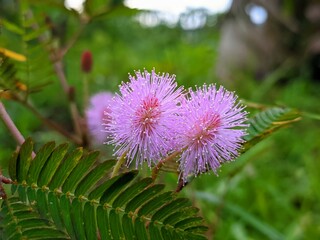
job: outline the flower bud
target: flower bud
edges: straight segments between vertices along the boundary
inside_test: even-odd
[[[92,53],[89,51],[85,51],[82,53],[81,62],[81,70],[86,73],[87,73],[91,72],[93,61],[92,57]]]

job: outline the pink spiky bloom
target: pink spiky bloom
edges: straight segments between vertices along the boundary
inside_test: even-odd
[[[178,137],[182,151],[180,163],[180,170],[182,178],[186,181],[188,174],[196,175],[206,172],[211,168],[215,173],[222,163],[233,159],[237,156],[243,142],[242,137],[246,134],[245,127],[248,127],[245,123],[247,114],[244,110],[244,106],[237,103],[237,96],[232,92],[230,92],[221,87],[217,90],[215,85],[203,86],[193,91],[189,88],[189,94],[182,103],[179,115],[180,116],[179,133]]]
[[[114,95],[108,92],[102,92],[97,94],[96,94],[91,97],[89,106],[86,110],[86,117],[88,129],[90,134],[93,138],[95,143],[99,144],[103,144],[107,139],[108,134],[105,129],[105,125],[109,123],[110,119],[109,115],[111,110],[110,109],[110,104],[113,96]]]
[[[177,115],[176,113],[182,92],[182,88],[177,88],[174,75],[164,74],[157,74],[154,70],[150,73],[146,71],[142,72],[138,71],[135,77],[129,76],[130,81],[121,85],[119,94],[113,99],[111,115],[112,120],[107,128],[110,133],[110,143],[115,144],[115,155],[120,156],[126,154],[128,160],[127,162],[128,166],[136,158],[136,167],[146,160],[149,166],[156,162],[174,148],[173,142],[175,135],[174,127],[176,123]]]

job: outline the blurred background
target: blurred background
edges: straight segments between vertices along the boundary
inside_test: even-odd
[[[320,114],[320,4],[318,0],[295,1],[287,0],[155,1],[130,0],[126,1],[112,0],[63,1],[55,0],[46,1],[32,0],[24,1],[0,0],[0,47],[28,56],[28,64],[22,66],[15,62],[17,79],[27,79],[26,86],[36,86],[28,97],[32,104],[44,116],[59,123],[68,130],[73,130],[67,98],[64,94],[51,62],[54,54],[59,54],[67,80],[74,90],[75,102],[84,115],[83,92],[84,75],[88,81],[90,95],[103,91],[117,91],[119,83],[128,79],[128,73],[134,74],[134,70],[153,70],[177,75],[178,83],[188,88],[197,85],[216,83],[236,92],[240,98],[250,102],[291,107],[306,113]],[[320,239],[320,121],[305,117],[300,122],[278,132],[257,145],[234,162],[223,165],[218,177],[213,174],[204,175],[197,178],[180,193],[189,197],[200,210],[209,227],[208,239]],[[32,136],[37,147],[48,141],[64,142],[65,138],[44,126],[29,109],[7,96],[2,99],[9,113],[24,136]],[[0,126],[0,161],[2,169],[6,167],[8,160],[16,144],[1,121]],[[81,56],[84,51],[91,51],[93,62],[91,71],[85,74],[81,69]],[[162,174],[162,180],[168,184],[168,189],[174,189],[177,182],[176,174]],[[111,149],[103,145],[95,147],[102,150],[109,157]],[[5,78],[1,78],[1,85],[4,90],[7,83]],[[29,68],[28,74],[23,73],[24,68]],[[254,113],[255,109],[248,108],[248,112]],[[30,61],[36,61],[33,66]]]

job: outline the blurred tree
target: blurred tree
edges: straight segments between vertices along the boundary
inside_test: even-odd
[[[252,72],[257,79],[263,79],[270,73],[276,69],[282,72],[278,78],[281,79],[287,79],[291,76],[299,74],[299,72],[304,71],[314,80],[320,80],[320,24],[320,3],[314,0],[304,1],[292,1],[288,0],[284,1],[276,0],[267,1],[261,0],[233,0],[232,5],[223,24],[221,34],[222,33],[219,50],[219,61],[217,67],[218,74],[220,78],[226,80],[235,80],[234,71],[237,69]],[[254,23],[253,14],[261,15],[266,14],[265,22]],[[253,12],[257,10],[259,7],[261,12]]]

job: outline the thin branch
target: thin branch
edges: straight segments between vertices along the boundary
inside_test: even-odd
[[[62,62],[61,60],[57,60],[54,64],[54,68],[57,75],[59,79],[64,92],[68,98],[69,102],[69,105],[75,131],[78,136],[83,136],[80,123],[80,115],[78,109],[74,100],[75,91],[74,88],[70,87],[67,81],[63,68]]]
[[[51,129],[54,130],[60,134],[73,142],[78,145],[82,145],[80,144],[82,143],[80,138],[72,134],[65,130],[65,129],[55,122],[43,116],[37,109],[33,107],[30,103],[22,101],[19,101],[19,102],[33,113],[38,119],[42,121],[43,125],[44,124]]]
[[[12,135],[15,140],[20,147],[24,142],[25,140],[23,136],[18,129],[7,112],[2,102],[0,100],[0,117],[3,121],[9,131]],[[33,151],[32,153],[32,157],[33,159],[36,155]]]
[[[78,38],[83,30],[85,24],[83,24],[83,27],[77,32],[73,38],[71,38],[71,42],[67,45],[67,48],[63,50],[55,49],[48,47],[46,48],[50,54],[50,58],[54,66],[54,69],[62,86],[64,92],[67,97],[69,104],[71,114],[76,134],[78,135],[82,142],[84,134],[81,129],[81,125],[80,121],[81,121],[80,115],[74,98],[75,92],[74,88],[70,87],[67,81],[64,71],[63,66],[62,59],[64,55],[75,42]],[[38,38],[40,42],[44,43],[48,40],[43,35]],[[28,12],[28,17],[31,18],[33,17],[33,13],[30,9]],[[35,23],[33,26],[34,29],[39,29],[39,26]]]
[[[21,146],[25,140],[24,138],[14,123],[11,118],[8,114],[5,108],[5,107],[1,101],[0,102],[0,116],[7,128],[17,143],[17,144]]]
[[[83,79],[83,105],[85,109],[88,107],[89,101],[89,81],[88,76],[85,72],[84,74]]]
[[[165,163],[171,160],[175,159],[175,157],[177,157],[180,153],[181,155],[181,151],[178,151],[174,152],[165,158],[158,162],[158,164],[153,168],[152,173],[152,177],[153,181],[155,181],[162,166],[166,164]]]
[[[248,101],[244,99],[240,99],[240,102],[247,107],[250,108],[261,110],[264,110],[270,107],[272,107],[264,104],[263,104],[255,102]]]
[[[86,26],[89,21],[90,20],[84,19],[86,20],[83,20],[81,25],[80,26],[79,30],[76,32],[74,34],[70,39],[69,41],[64,48],[61,49],[60,53],[60,57],[62,57],[69,51],[79,38],[84,30]]]
[[[57,60],[54,64],[54,69],[60,81],[60,83],[62,87],[64,92],[68,97],[69,99],[70,91],[70,87],[68,83],[63,70],[63,66],[61,60]]]
[[[181,178],[181,174],[179,177],[178,184],[176,188],[175,192],[178,193],[188,184],[187,182],[185,183],[182,177]]]

